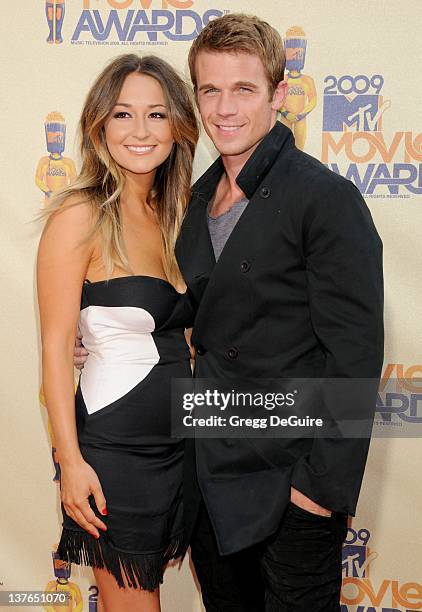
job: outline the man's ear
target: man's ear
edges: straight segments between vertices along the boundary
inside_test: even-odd
[[[287,94],[288,90],[288,84],[286,80],[284,80],[279,82],[275,90],[272,101],[272,110],[279,110],[282,106]]]

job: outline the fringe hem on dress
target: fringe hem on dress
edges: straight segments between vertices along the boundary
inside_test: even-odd
[[[181,557],[186,552],[182,536],[173,538],[167,548],[160,552],[147,554],[127,552],[114,549],[101,534],[99,540],[85,531],[73,530],[64,528],[57,551],[58,556],[62,561],[99,568],[105,568],[113,575],[121,588],[126,587],[123,578],[124,574],[130,587],[135,589],[139,588],[153,592],[163,581],[163,573],[166,565],[169,560]]]

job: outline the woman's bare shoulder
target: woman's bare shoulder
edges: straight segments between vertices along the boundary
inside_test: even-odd
[[[73,227],[77,227],[84,226],[88,229],[94,225],[98,217],[94,204],[87,198],[82,195],[72,194],[66,198],[60,206],[52,211],[47,221],[46,226],[53,225],[57,227],[66,227],[70,230]]]

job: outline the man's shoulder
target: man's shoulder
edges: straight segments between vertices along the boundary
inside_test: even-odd
[[[368,226],[374,227],[370,211],[360,191],[352,181],[332,171],[317,159],[302,151],[295,149],[289,153],[290,162],[288,170],[289,177],[288,184],[295,210],[309,222],[319,222],[326,228],[330,226],[338,226],[346,224],[350,227],[357,224],[360,228],[363,221]]]
[[[285,159],[280,159],[280,163],[284,165],[288,178],[308,192],[327,193],[333,191],[337,192],[342,190],[349,191],[356,191],[357,189],[351,181],[343,176],[334,172],[313,156],[293,147],[286,155]]]

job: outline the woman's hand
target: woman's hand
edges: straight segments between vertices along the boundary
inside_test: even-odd
[[[71,464],[61,465],[61,499],[67,514],[85,530],[98,539],[99,535],[98,528],[104,531],[108,528],[94,513],[89,503],[88,499],[91,493],[94,497],[96,505],[101,514],[107,515],[106,502],[97,474],[94,470],[88,463],[82,459]]]

